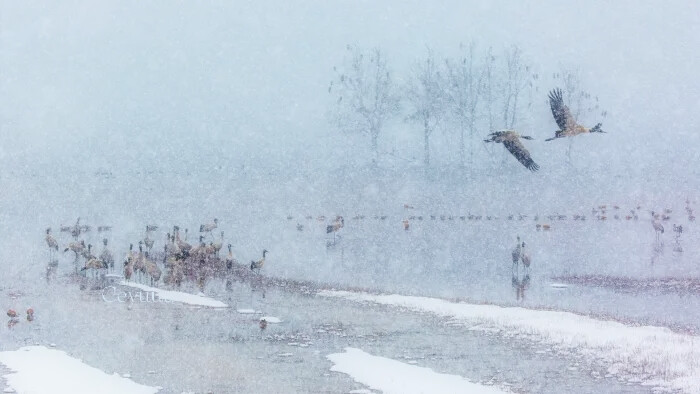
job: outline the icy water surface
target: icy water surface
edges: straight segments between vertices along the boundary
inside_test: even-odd
[[[115,226],[107,236],[118,258],[142,238],[145,223],[159,224],[155,249],[162,248],[165,235],[175,224],[191,229],[190,241],[196,241],[198,225],[218,216],[219,230],[225,231],[225,243],[232,243],[235,257],[244,263],[259,258],[263,249],[269,250],[265,271],[266,275],[397,293],[550,309],[560,309],[695,332],[700,325],[700,310],[690,307],[700,302],[697,292],[657,289],[645,290],[570,284],[565,288],[551,287],[562,277],[595,275],[606,278],[629,278],[641,280],[657,278],[683,279],[700,277],[700,267],[691,256],[699,254],[700,232],[687,218],[685,199],[635,195],[635,185],[623,185],[629,192],[593,188],[576,203],[572,196],[543,201],[516,201],[518,192],[496,201],[483,200],[478,190],[465,189],[464,195],[441,195],[438,190],[422,190],[410,181],[388,185],[345,178],[336,186],[344,192],[335,193],[332,186],[303,174],[286,178],[278,171],[270,174],[237,168],[195,172],[141,171],[106,173],[83,173],[84,177],[30,173],[3,174],[8,193],[2,194],[2,221],[8,230],[0,245],[0,266],[6,267],[2,285],[21,284],[42,275],[48,256],[43,239],[44,228],[74,223],[79,215],[85,224]],[[523,281],[522,266],[519,278],[513,281],[510,255],[519,235],[533,260],[529,281]],[[663,212],[671,210],[664,235],[656,242],[650,211]],[[335,239],[326,233],[326,226],[338,215],[343,215],[346,224]],[[100,249],[103,235],[88,232],[85,240]],[[60,270],[69,271],[72,255],[59,253]],[[504,188],[499,181],[480,186],[494,193]],[[682,225],[685,231],[676,240],[672,225]],[[56,234],[62,247],[71,239],[64,234]],[[606,205],[606,220],[599,220],[601,203]],[[549,224],[550,231],[537,230],[536,224]],[[586,220],[574,220],[574,215],[584,215]],[[401,221],[408,219],[408,232]]]
[[[630,393],[650,392],[647,388],[605,377],[605,367],[587,364],[583,360],[554,354],[551,349],[535,347],[512,338],[505,340],[496,333],[472,330],[465,326],[426,315],[401,312],[391,308],[364,306],[312,296],[302,296],[269,288],[265,296],[244,284],[237,284],[231,293],[218,291],[221,284],[211,283],[209,294],[232,304],[230,309],[212,309],[191,307],[180,304],[129,303],[106,303],[98,291],[79,291],[74,284],[56,283],[47,289],[31,292],[12,300],[4,290],[2,297],[3,304],[22,306],[30,303],[37,312],[37,319],[30,323],[22,321],[12,328],[2,327],[1,351],[31,344],[53,345],[90,365],[111,373],[129,374],[138,383],[163,387],[162,393],[198,392],[228,393],[285,392],[348,392],[362,387],[346,375],[329,371],[331,364],[326,358],[328,354],[340,352],[348,346],[415,365],[428,367],[438,372],[460,375],[474,382],[508,388],[515,392],[560,393],[564,392],[599,393],[603,392]],[[258,322],[261,315],[280,317],[282,322],[260,330]],[[261,313],[238,313],[237,309],[252,309]]]

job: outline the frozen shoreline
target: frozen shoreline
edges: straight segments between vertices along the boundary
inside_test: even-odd
[[[105,394],[156,394],[161,388],[142,385],[117,374],[109,375],[99,369],[86,364],[62,351],[39,346],[27,346],[14,351],[6,351],[0,352],[0,363],[6,366],[11,372],[2,377],[7,380],[8,386],[17,393],[48,394],[58,393],[91,394],[98,392]]]
[[[700,391],[700,347],[695,336],[675,333],[666,328],[646,326],[629,326],[618,322],[598,320],[567,312],[543,311],[514,307],[504,307],[450,302],[442,299],[395,295],[377,295],[344,291],[319,291],[320,296],[340,298],[362,303],[366,302],[403,308],[418,312],[429,313],[500,331],[506,336],[523,338],[552,346],[559,351],[576,352],[592,362],[606,364],[609,373],[622,378],[639,380],[642,384],[693,393]]]
[[[354,380],[384,393],[396,393],[401,394],[439,392],[485,394],[499,394],[505,392],[495,388],[473,383],[462,377],[457,375],[444,374],[435,372],[431,369],[412,365],[388,358],[375,356],[356,348],[346,347],[344,353],[336,353],[326,356],[334,364],[331,371],[344,373],[351,376]]]
[[[120,285],[139,289],[148,292],[152,292],[159,300],[177,302],[191,305],[218,308],[228,308],[228,305],[220,301],[204,296],[196,295],[188,293],[161,289],[140,284],[131,282],[121,281]]]

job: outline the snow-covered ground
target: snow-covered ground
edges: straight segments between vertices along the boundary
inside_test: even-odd
[[[231,292],[223,292],[223,283],[212,284],[207,292],[212,298],[225,300],[232,308],[201,308],[182,303],[152,303],[148,302],[106,303],[99,291],[85,292],[68,282],[52,284],[49,288],[27,294],[7,290],[0,294],[1,303],[17,306],[31,304],[36,311],[36,319],[30,322],[22,320],[10,329],[3,329],[0,351],[14,352],[29,343],[59,349],[110,376],[117,374],[152,387],[163,387],[162,392],[232,392],[247,393],[299,391],[306,392],[366,392],[387,382],[366,382],[352,375],[333,372],[328,355],[346,353],[346,348],[363,349],[374,357],[383,358],[433,371],[435,375],[479,385],[496,387],[505,391],[549,393],[585,391],[631,393],[650,392],[654,386],[641,386],[639,381],[621,379],[619,375],[604,377],[608,372],[572,354],[566,355],[547,344],[493,333],[482,325],[456,324],[454,318],[412,312],[375,303],[361,304],[333,297],[297,294],[286,289],[270,288],[263,299],[261,292],[244,284],[236,284]],[[10,374],[10,370],[0,362],[0,375]],[[263,330],[259,323],[263,317],[270,322]],[[8,388],[9,383],[0,378],[0,389]],[[398,372],[392,363],[385,373]],[[239,310],[253,310],[255,314],[239,313]],[[41,377],[43,372],[35,372],[34,377]],[[407,374],[414,370],[401,368]],[[432,382],[440,385],[441,378]]]
[[[228,305],[220,301],[202,295],[186,293],[186,292],[166,290],[129,281],[122,281],[120,285],[139,289],[148,294],[140,293],[136,295],[141,301],[141,298],[146,299],[150,296],[150,302],[177,302],[195,306],[202,306],[216,308],[226,308]],[[124,302],[129,296],[133,297],[133,294],[119,291],[115,288],[108,288],[103,292],[103,296],[110,301],[114,302],[120,300]]]
[[[161,387],[152,387],[136,383],[126,377],[122,377],[117,374],[109,375],[98,369],[84,363],[80,360],[69,356],[63,351],[47,348],[43,346],[29,346],[20,348],[15,351],[0,351],[0,362],[13,372],[2,377],[7,381],[9,389],[4,392],[15,392],[19,394],[53,394],[57,393],[88,394],[100,393],[109,394],[156,394]]]
[[[473,383],[459,376],[437,373],[428,368],[420,367],[383,357],[375,356],[356,348],[346,348],[345,352],[332,354],[326,357],[335,364],[330,370],[347,374],[357,381],[367,385],[374,390],[378,390],[386,394],[452,393],[497,394],[505,392],[494,388]]]
[[[579,353],[594,362],[606,365],[609,373],[628,379],[635,379],[643,384],[674,389],[689,393],[700,392],[700,345],[696,336],[675,333],[666,328],[642,326],[629,326],[616,322],[598,320],[567,312],[539,311],[522,308],[507,308],[490,305],[478,305],[451,302],[439,299],[396,295],[383,295],[327,290],[318,293],[322,296],[341,298],[364,303],[372,303],[395,306],[418,312],[430,313],[464,322],[482,330],[497,330],[510,337],[543,343],[553,347],[558,351]]]

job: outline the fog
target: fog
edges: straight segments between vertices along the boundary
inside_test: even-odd
[[[333,67],[342,64],[346,44],[382,48],[398,78],[406,78],[411,63],[422,60],[428,47],[440,55],[452,55],[461,43],[475,42],[482,48],[493,47],[496,54],[511,45],[518,45],[534,68],[546,76],[565,67],[580,69],[583,87],[597,95],[610,114],[603,124],[610,133],[596,148],[597,160],[623,168],[654,167],[663,168],[687,159],[697,164],[696,155],[683,147],[698,145],[696,127],[700,105],[700,80],[696,70],[700,42],[698,5],[693,2],[589,2],[574,5],[557,2],[406,2],[207,2],[203,4],[159,2],[34,2],[29,4],[4,1],[1,9],[0,48],[0,125],[2,129],[2,161],[14,163],[32,155],[34,163],[78,163],[85,167],[113,163],[115,167],[192,160],[196,151],[223,156],[232,161],[263,161],[282,167],[295,157],[333,157],[355,149],[327,121],[328,87]],[[554,129],[545,94],[553,85],[541,80],[533,121],[525,131],[541,139]],[[392,134],[412,133],[412,126],[400,123],[379,140],[384,149],[411,150]],[[351,140],[363,148],[365,139]],[[352,160],[351,153],[341,158]]]
[[[133,371],[134,380],[178,393],[189,388],[198,392],[325,391],[349,392],[359,380],[325,373],[345,346],[357,346],[373,357],[365,337],[377,336],[378,355],[395,359],[413,351],[421,366],[491,384],[514,382],[517,392],[605,391],[642,390],[624,383],[665,378],[668,387],[689,392],[700,386],[700,350],[691,345],[700,329],[700,313],[695,309],[700,268],[692,258],[700,251],[693,210],[700,200],[700,72],[700,2],[420,1],[108,1],[22,2],[0,0],[0,245],[0,307],[15,306],[17,298],[36,307],[41,329],[2,330],[0,357],[33,338],[39,344],[52,343],[104,371]],[[104,236],[117,257],[117,275],[130,244],[137,245],[147,223],[160,226],[153,234],[158,254],[174,224],[189,230],[189,242],[196,243],[200,225],[218,217],[220,226],[206,240],[229,243],[246,276],[264,248],[270,253],[259,277],[271,294],[262,297],[248,275],[233,291],[217,278],[198,288],[193,282],[182,287],[185,293],[199,292],[229,305],[224,311],[179,305],[165,307],[104,305],[93,290],[77,289],[87,276],[74,274],[73,252],[62,252],[73,239],[58,226],[73,226],[78,217],[93,228],[79,237],[101,248]],[[496,76],[505,87],[504,59],[517,47],[525,74],[512,129],[534,138],[523,142],[540,171],[529,171],[501,145],[482,142],[491,131],[504,129],[500,95],[486,111],[483,98],[466,142],[465,166],[461,166],[457,121],[447,115],[430,136],[430,165],[424,165],[424,125],[409,119],[408,87],[430,54],[439,67],[458,61],[473,44],[479,68],[493,55]],[[369,133],[347,131],[335,115],[344,97],[339,82],[347,78],[352,53],[370,54],[379,48],[402,102],[398,115],[386,120],[379,134],[376,161]],[[459,315],[461,331],[421,300],[413,310],[438,316],[430,319],[394,309],[323,297],[383,299],[314,290],[335,288],[502,305],[505,322],[522,312],[534,319],[537,313],[557,329],[555,312],[574,312],[567,329],[552,333],[523,321],[513,329],[560,358],[552,361],[513,344],[513,336],[484,337],[484,332],[509,332],[500,321]],[[232,386],[230,372],[179,371],[185,354],[245,369],[267,368],[272,347],[286,355],[284,335],[309,340],[303,380],[293,360],[273,364],[284,369],[282,375]],[[590,93],[576,120],[589,128],[601,121],[604,132],[546,141],[557,129],[547,93],[564,85],[562,75],[573,75],[579,91]],[[579,314],[623,322],[640,361],[616,358],[627,350],[601,345],[592,336],[580,341]],[[577,344],[571,350],[621,381],[601,381],[584,366],[575,374],[556,342]],[[637,326],[649,324],[675,330],[659,348],[688,349],[688,356],[655,351]],[[526,280],[511,270],[511,249],[525,240],[534,262]],[[58,241],[58,280],[48,283],[45,229],[51,226]],[[239,309],[282,316],[273,340]],[[162,361],[162,371],[147,374],[135,355],[146,345],[158,346],[145,362]],[[109,326],[110,342],[94,354],[84,335]],[[464,338],[488,349],[488,356],[458,354]],[[90,319],[63,319],[76,305],[89,311]],[[651,212],[664,213],[665,234],[654,230]],[[336,215],[345,216],[338,238],[329,232]],[[127,326],[137,312],[143,321],[134,336]],[[510,350],[524,363],[510,370]],[[610,334],[618,328],[593,322],[592,326]],[[536,385],[528,376],[531,360],[538,375]],[[99,225],[113,225],[111,233],[94,232]],[[360,334],[350,342],[342,336],[353,330]],[[332,331],[337,339],[318,338]],[[395,343],[416,343],[406,350]]]

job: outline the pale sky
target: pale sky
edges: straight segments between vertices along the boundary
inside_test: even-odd
[[[699,165],[694,152],[700,143],[697,133],[700,120],[700,3],[655,1],[519,2],[495,1],[276,1],[247,2],[237,1],[175,2],[171,1],[21,2],[2,0],[0,4],[0,138],[0,159],[15,161],[27,154],[52,162],[65,157],[113,160],[128,158],[150,161],[166,158],[197,157],[197,152],[252,157],[277,157],[282,166],[294,155],[333,149],[340,139],[325,117],[329,101],[326,90],[334,65],[341,65],[347,43],[369,48],[377,46],[386,51],[390,67],[396,71],[397,80],[405,79],[412,63],[421,59],[429,46],[439,57],[454,54],[461,42],[476,41],[481,48],[492,46],[498,52],[511,45],[520,45],[531,64],[545,76],[564,67],[579,67],[585,88],[598,96],[610,115],[603,122],[608,133],[603,152],[642,160],[651,156],[663,163],[677,153]],[[538,121],[527,133],[543,140],[555,130],[546,101],[546,91],[553,87],[544,82],[533,110]],[[386,137],[382,142],[388,150],[401,139]]]

